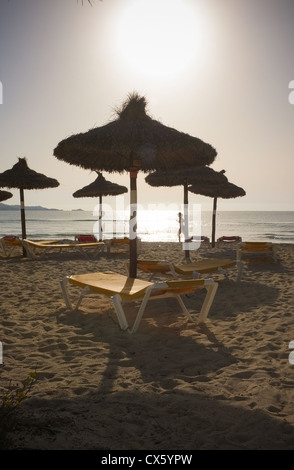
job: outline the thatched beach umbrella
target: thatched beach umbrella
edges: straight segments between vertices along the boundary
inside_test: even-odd
[[[136,217],[137,205],[137,187],[136,180],[138,171],[148,172],[158,169],[180,168],[207,165],[213,162],[217,154],[216,150],[210,145],[197,138],[168,127],[150,117],[146,112],[146,98],[133,93],[128,98],[121,108],[116,110],[117,117],[111,122],[103,126],[92,129],[85,133],[73,135],[60,142],[54,150],[54,156],[71,164],[90,169],[111,172],[129,172],[130,176],[130,276],[135,278],[137,269]]]
[[[11,198],[14,195],[8,191],[6,191],[0,190],[0,202]]]
[[[212,228],[212,247],[216,246],[215,245],[215,238],[216,222],[217,198],[223,198],[227,199],[245,196],[246,194],[244,189],[228,181],[226,183],[218,185],[205,186],[201,186],[192,185],[188,187],[188,190],[196,194],[207,196],[213,198]]]
[[[184,189],[184,212],[185,210],[184,219],[185,235],[186,243],[189,238],[188,229],[188,185],[203,186],[214,184],[220,184],[225,183],[228,181],[223,172],[218,172],[207,166],[190,168],[175,171],[156,171],[146,176],[145,181],[152,186],[160,187],[161,186],[172,187],[181,185]],[[185,257],[186,261],[190,261],[190,254],[189,249],[185,249]]]
[[[122,194],[128,191],[127,187],[112,182],[105,179],[101,172],[97,172],[98,175],[94,182],[76,191],[73,195],[75,198],[88,197],[99,197],[99,241],[102,241],[102,196],[114,196]]]
[[[26,158],[19,158],[18,161],[11,169],[7,170],[0,174],[0,187],[17,188],[20,190],[20,203],[21,213],[22,235],[22,239],[26,238],[25,208],[24,199],[24,190],[39,189],[51,188],[59,186],[59,182],[56,179],[50,178],[29,168],[27,162]],[[22,254],[26,256],[25,249]]]

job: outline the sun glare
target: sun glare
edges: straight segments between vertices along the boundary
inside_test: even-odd
[[[120,55],[133,70],[146,76],[160,77],[171,76],[184,71],[199,55],[201,47],[203,28],[200,18],[196,16],[196,11],[184,0],[136,0],[125,10],[118,27],[118,40]]]

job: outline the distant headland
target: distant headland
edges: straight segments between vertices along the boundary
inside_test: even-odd
[[[27,206],[26,205],[25,210],[37,210],[48,211],[48,210],[52,211],[52,210],[56,211],[60,211],[62,209],[56,209],[54,208],[50,209],[40,206]],[[0,210],[20,210],[20,205],[10,205],[2,203],[0,203]]]

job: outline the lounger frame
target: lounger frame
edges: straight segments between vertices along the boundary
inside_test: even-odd
[[[214,273],[223,274],[228,280],[228,269],[237,267],[237,273],[236,282],[239,283],[242,279],[244,263],[238,259],[237,260],[225,259],[203,259],[194,263],[176,264],[166,260],[141,260],[139,259],[137,263],[138,269],[140,269],[146,273],[150,273],[148,280],[150,281],[160,274],[167,275],[167,274],[171,275],[174,279],[178,279],[179,277],[196,279],[201,278],[205,275],[210,276]],[[126,265],[127,271],[128,269],[128,265]],[[207,268],[205,265],[207,262]]]
[[[275,263],[277,262],[277,258],[276,249],[275,245],[271,242],[243,242],[238,245],[237,252],[237,261],[241,261],[242,255],[258,256],[262,256],[266,255],[272,257]]]
[[[22,241],[19,237],[15,236],[5,236],[0,239],[1,249],[3,253],[3,256],[8,258],[14,253],[17,248],[19,250],[22,246]]]
[[[29,257],[34,260],[43,258],[47,255],[53,252],[57,253],[61,253],[63,251],[76,251],[82,254],[86,258],[90,259],[97,256],[99,254],[104,250],[105,245],[103,242],[83,243],[53,243],[49,241],[48,243],[44,242],[36,242],[27,239],[23,239],[22,242],[25,249]]]

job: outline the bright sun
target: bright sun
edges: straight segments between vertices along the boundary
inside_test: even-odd
[[[118,40],[121,56],[133,70],[141,74],[154,77],[164,77],[183,72],[197,58],[202,46],[201,42],[203,38],[203,24],[197,16],[195,10],[191,8],[186,0],[135,0],[125,12],[120,21],[118,29]]]

